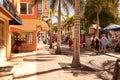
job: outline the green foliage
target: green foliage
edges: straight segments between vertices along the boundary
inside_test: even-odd
[[[74,16],[70,16],[72,17],[67,17],[64,21],[62,25],[64,27],[62,28],[69,27],[67,28],[71,27],[71,24],[73,24],[74,18]]]
[[[118,17],[118,5],[117,7],[118,1],[116,0],[86,0],[85,14],[84,12],[85,17],[88,21],[88,23],[89,25],[95,23],[97,23],[97,8],[99,11],[99,16],[100,26],[103,27],[104,27],[110,24],[111,23],[116,23],[116,21]]]
[[[53,25],[52,27],[52,31],[53,31],[57,32],[58,28],[57,25]]]
[[[120,24],[120,17],[119,17],[114,20],[116,21],[115,24]]]
[[[73,1],[71,0],[61,0],[61,6],[63,9],[67,14],[68,16],[69,14],[69,7],[73,5]],[[59,0],[50,0],[50,7],[53,11],[59,8],[58,7]]]

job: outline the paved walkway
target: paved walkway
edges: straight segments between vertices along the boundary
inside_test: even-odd
[[[48,47],[48,45],[44,44],[42,42],[38,44],[39,48],[39,50],[37,51],[25,53],[21,53],[15,54],[12,55],[13,59],[10,61],[0,65],[3,66],[7,65],[11,66],[14,66],[12,70],[10,71],[14,73],[14,80],[106,80],[110,80],[112,79],[112,75],[113,71],[114,63],[119,56],[120,58],[120,55],[119,54],[107,53],[103,55],[95,55],[95,53],[87,50],[81,50],[80,59],[80,61],[83,67],[85,66],[87,67],[86,70],[74,69],[70,68],[70,64],[72,61],[72,51],[68,49],[68,46],[64,45],[62,45],[62,55],[58,55],[52,54],[54,50],[50,50]]]

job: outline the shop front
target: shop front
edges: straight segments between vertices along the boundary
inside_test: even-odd
[[[11,7],[7,2],[6,0],[0,0],[0,61],[9,60],[11,59],[11,34],[9,25],[14,24],[12,25],[17,24],[22,24],[22,20],[19,18]]]
[[[36,33],[40,32],[40,34],[44,34],[47,30],[48,32],[49,27],[48,26],[45,22],[38,19],[23,19],[24,24],[22,25],[18,25],[16,26],[20,29],[12,30],[12,37],[11,35],[12,41],[12,52],[14,53],[25,52],[36,51],[37,50],[38,38],[40,38],[36,35],[39,35]],[[14,44],[17,42],[15,41],[20,41],[21,43],[19,50],[17,46],[17,48],[13,46],[17,44]],[[17,49],[17,52],[16,50]]]

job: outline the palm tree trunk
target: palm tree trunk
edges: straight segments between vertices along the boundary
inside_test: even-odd
[[[50,13],[50,43],[49,48],[52,48],[52,13]]]
[[[80,0],[74,0],[75,2],[75,19],[74,32],[74,45],[73,58],[71,66],[72,68],[76,68],[81,66],[80,63],[79,57],[80,51],[80,44],[79,46],[80,42],[79,43],[80,39],[79,41],[80,35]]]
[[[61,43],[61,0],[59,0],[58,11],[58,25],[57,38],[57,47],[55,53],[56,54],[61,54],[61,47],[60,49]]]
[[[99,7],[97,7],[97,30],[96,34],[99,38]]]

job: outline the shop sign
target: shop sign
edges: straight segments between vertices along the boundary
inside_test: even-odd
[[[43,18],[48,18],[48,0],[44,0],[44,9],[43,14]]]
[[[38,5],[38,14],[42,14],[42,2],[39,2]]]

